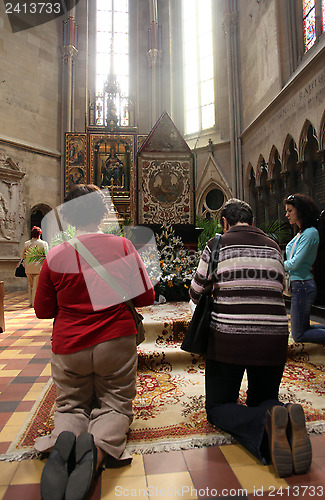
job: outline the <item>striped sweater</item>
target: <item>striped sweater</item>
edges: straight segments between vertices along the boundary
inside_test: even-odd
[[[256,227],[245,225],[232,226],[222,237],[217,274],[217,281],[214,285],[213,295],[214,299],[214,305],[210,323],[211,332],[207,354],[207,358],[229,363],[252,365],[276,365],[285,363],[287,352],[288,330],[288,321],[282,292],[284,271],[281,251],[277,244]],[[213,239],[208,242],[204,250],[197,270],[190,287],[190,297],[196,304],[202,291],[210,257]],[[211,275],[207,281],[211,284]]]

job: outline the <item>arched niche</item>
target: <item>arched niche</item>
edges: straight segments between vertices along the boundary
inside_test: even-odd
[[[41,238],[45,240],[46,241],[48,241],[47,233],[47,229],[42,222],[42,221],[46,214],[48,214],[52,209],[49,205],[41,203],[36,205],[31,208],[30,223],[30,230],[33,226],[37,226],[42,228],[42,234]]]
[[[320,148],[318,153],[322,164],[322,169],[325,170],[325,111],[324,111],[321,122],[320,130],[319,139]]]
[[[246,173],[246,181],[245,183],[247,187],[249,204],[252,208],[253,212],[256,213],[256,179],[255,172],[253,167],[249,162]]]
[[[256,189],[257,193],[256,210],[256,217],[257,223],[261,223],[263,221],[268,221],[269,217],[269,212],[268,208],[269,196],[268,171],[268,167],[264,157],[260,154],[258,161],[256,171]]]

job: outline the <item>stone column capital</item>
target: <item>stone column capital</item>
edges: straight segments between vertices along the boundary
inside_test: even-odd
[[[78,53],[78,51],[74,46],[70,45],[66,45],[68,46],[63,46],[61,49],[61,55],[62,61],[67,63],[69,62],[73,62],[76,60]]]
[[[151,49],[147,52],[147,56],[149,63],[150,67],[158,66],[160,63],[162,56],[162,51],[157,49]]]

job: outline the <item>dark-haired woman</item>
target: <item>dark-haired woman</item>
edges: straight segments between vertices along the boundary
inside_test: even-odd
[[[286,215],[291,225],[296,225],[299,230],[295,237],[286,245],[286,260],[284,263],[285,270],[289,273],[292,295],[291,300],[291,331],[293,339],[297,342],[305,342],[325,344],[325,325],[310,326],[310,320],[311,308],[315,301],[317,294],[317,287],[312,272],[312,267],[316,258],[319,242],[319,234],[317,228],[319,215],[319,211],[316,205],[307,196],[300,194],[295,194],[287,197],[285,201]]]
[[[31,239],[25,242],[22,254],[24,261],[25,270],[28,282],[28,295],[29,305],[32,306],[34,305],[34,300],[38,282],[40,270],[41,270],[42,264],[38,262],[33,262],[29,263],[26,258],[26,254],[31,248],[36,247],[44,248],[46,254],[48,250],[48,243],[40,239],[42,232],[41,228],[37,226],[33,226],[31,232]]]
[[[76,227],[75,247],[66,241],[50,250],[44,262],[35,299],[35,311],[38,318],[54,318],[52,341],[52,376],[57,392],[53,431],[51,435],[38,438],[34,444],[37,451],[47,451],[53,449],[42,473],[41,490],[43,500],[80,500],[85,498],[96,472],[106,455],[122,461],[131,457],[126,451],[127,434],[133,418],[132,402],[136,394],[137,355],[135,322],[131,311],[116,290],[117,286],[123,289],[128,298],[132,299],[135,306],[151,305],[154,301],[154,289],[141,259],[131,242],[125,238],[101,232],[99,226],[107,211],[104,196],[95,185],[76,185],[68,192],[60,211],[61,216],[70,224]],[[96,269],[105,269],[114,281],[110,286],[97,274]],[[88,251],[96,260],[93,267],[77,248]]]

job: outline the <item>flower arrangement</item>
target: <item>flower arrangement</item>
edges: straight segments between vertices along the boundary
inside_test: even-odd
[[[156,239],[157,249],[150,249],[141,255],[149,275],[155,285],[156,301],[161,294],[168,301],[189,301],[189,287],[199,262],[200,252],[186,249],[180,237],[176,236],[175,231],[170,224],[164,223],[160,234],[156,234]]]

